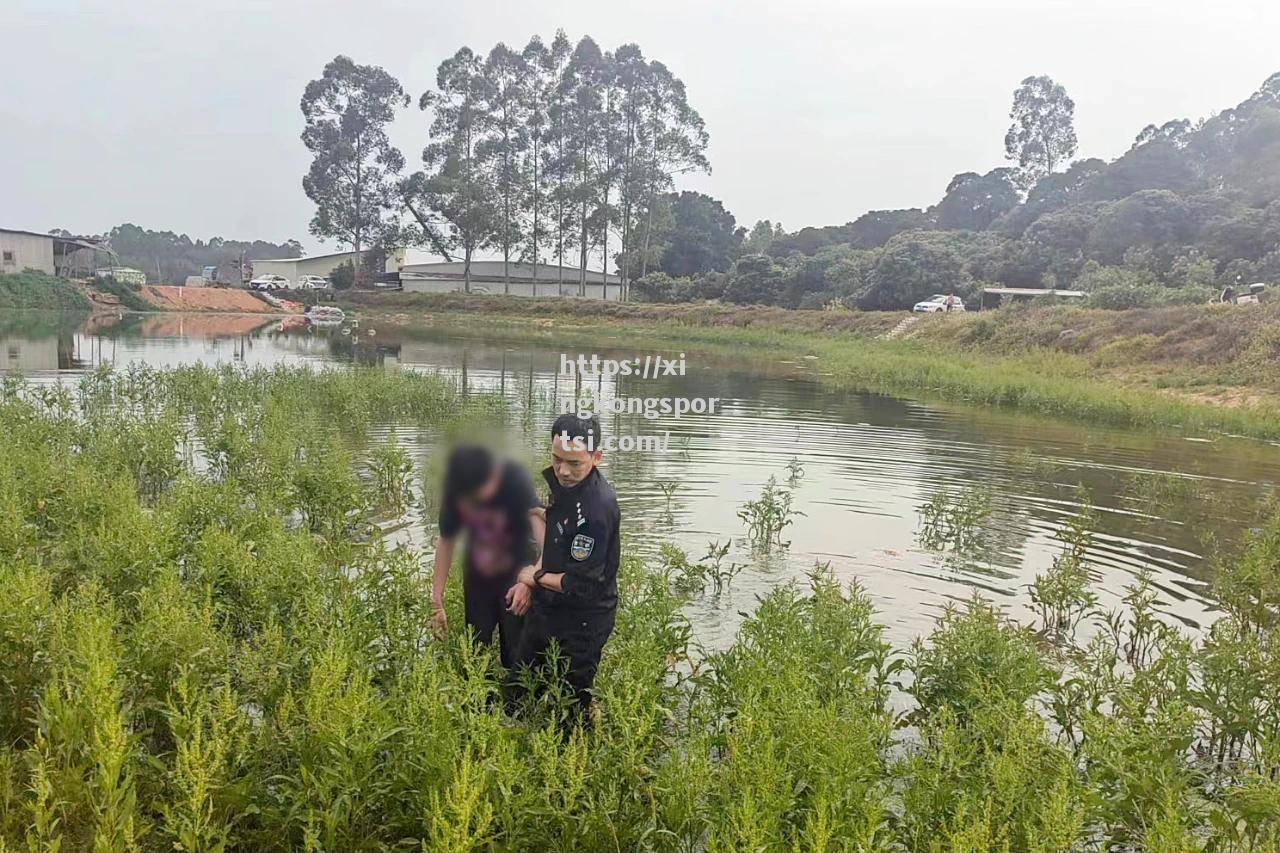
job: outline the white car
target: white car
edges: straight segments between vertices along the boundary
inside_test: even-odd
[[[266,274],[250,280],[250,290],[265,291],[283,289],[290,289],[291,285],[288,279],[282,276],[273,274]]]
[[[315,275],[302,275],[299,279],[296,285],[298,289],[308,290],[323,289],[330,287],[329,281],[326,278]]]
[[[966,310],[962,299],[957,296],[950,296],[943,294],[935,294],[927,300],[916,303],[913,307],[913,312],[925,313],[948,312],[947,301],[949,297],[952,303],[950,310],[962,312]]]

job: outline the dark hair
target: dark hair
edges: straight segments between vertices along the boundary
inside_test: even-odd
[[[580,439],[592,450],[602,450],[602,428],[598,416],[594,415],[583,417],[573,413],[567,413],[559,416],[552,425],[551,432],[553,440],[565,435],[569,440]]]
[[[474,445],[459,445],[452,450],[447,461],[444,482],[445,499],[449,501],[467,497],[473,494],[485,484],[492,475],[496,463],[493,454],[486,448]]]

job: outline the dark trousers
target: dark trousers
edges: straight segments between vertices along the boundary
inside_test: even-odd
[[[536,603],[526,617],[515,659],[516,665],[510,674],[507,695],[509,708],[522,697],[523,689],[518,682],[521,668],[540,669],[545,665],[548,651],[553,638],[558,644],[562,661],[567,665],[565,680],[573,693],[578,712],[584,715],[591,702],[591,690],[604,646],[614,628],[616,614],[614,610],[592,613],[538,607]]]
[[[496,628],[499,635],[500,660],[504,668],[510,668],[515,660],[523,624],[524,618],[512,614],[507,610],[505,598],[506,593],[515,582],[514,578],[490,578],[472,573],[464,574],[463,585],[465,623],[472,631],[477,643],[486,645],[491,642]]]

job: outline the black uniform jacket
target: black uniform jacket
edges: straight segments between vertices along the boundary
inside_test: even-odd
[[[620,558],[619,511],[614,490],[598,469],[594,469],[581,483],[569,488],[562,487],[549,467],[542,474],[550,488],[551,500],[546,512],[546,531],[543,550],[542,567],[547,574],[563,573],[561,593],[540,587],[535,591],[534,607],[550,611],[591,612],[608,612],[617,608],[617,574]]]

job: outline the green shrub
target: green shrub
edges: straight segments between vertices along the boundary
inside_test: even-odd
[[[1087,307],[1111,310],[1121,310],[1167,306],[1204,304],[1210,302],[1214,294],[1210,288],[1198,287],[1168,287],[1153,283],[1147,284],[1127,283],[1101,287],[1092,291],[1086,301]]]
[[[0,308],[15,309],[87,310],[92,306],[89,299],[76,285],[67,280],[32,270],[14,274],[0,274]]]
[[[592,726],[561,729],[563,693],[554,686],[512,720],[502,712],[498,655],[458,632],[433,641],[428,576],[417,548],[390,545],[373,522],[417,510],[404,499],[414,471],[398,448],[374,441],[391,424],[447,434],[506,417],[500,399],[461,395],[446,379],[409,373],[189,368],[90,373],[72,390],[5,381],[0,389],[0,822],[1,848],[47,850],[878,850],[1273,850],[1280,839],[1280,651],[1275,573],[1280,521],[1273,521],[1218,572],[1224,616],[1195,642],[1165,622],[1151,578],[1139,576],[1114,614],[1089,609],[1086,566],[1089,514],[1062,538],[1062,556],[1036,583],[1045,621],[1036,632],[978,598],[943,613],[931,635],[904,656],[886,643],[868,594],[818,566],[806,585],[784,584],[764,595],[726,649],[693,651],[679,571],[652,572],[631,554],[622,561],[618,623],[601,664]],[[452,624],[462,625],[457,574],[445,597]]]

